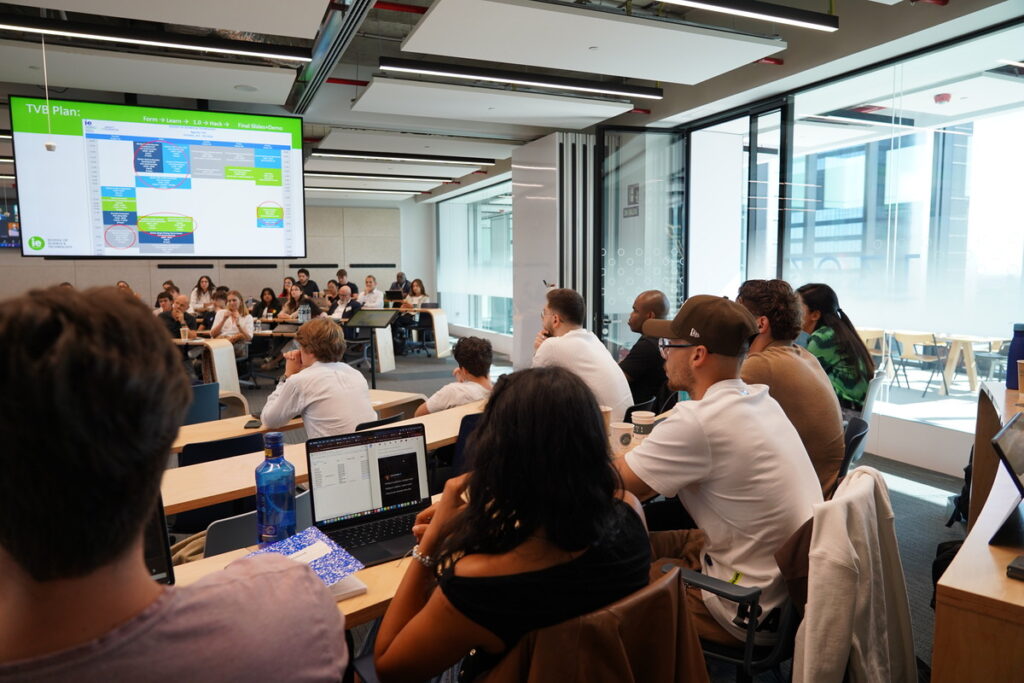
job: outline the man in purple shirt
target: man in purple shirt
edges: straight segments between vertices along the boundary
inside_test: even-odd
[[[143,557],[143,526],[156,506],[164,464],[192,394],[178,355],[162,325],[143,303],[112,288],[79,291],[54,288],[35,291],[0,303],[0,382],[7,390],[0,393],[0,470],[0,681],[111,681],[340,680],[347,661],[342,618],[330,593],[306,566],[279,556],[244,559],[189,586],[164,587],[151,579]]]

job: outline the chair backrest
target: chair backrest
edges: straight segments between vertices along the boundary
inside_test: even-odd
[[[454,446],[454,454],[452,460],[452,469],[454,475],[462,474],[466,469],[466,446],[469,438],[476,427],[483,413],[472,413],[464,416],[461,421],[458,436]]]
[[[373,421],[362,423],[356,426],[355,430],[356,432],[383,426],[400,421],[405,416],[401,413],[397,413],[388,417]]]
[[[879,328],[857,328],[857,332],[866,347],[870,351],[874,351],[878,350],[885,335],[884,330]]]
[[[241,389],[236,364],[236,359],[233,345],[227,339],[211,339],[204,342],[209,349],[212,361],[213,379],[217,381],[225,392],[241,393]]]
[[[193,397],[182,424],[186,425],[217,420],[220,418],[219,397],[220,385],[216,382],[201,384],[192,386]]]
[[[861,413],[861,417],[866,423],[870,424],[874,404],[886,380],[885,370],[879,370],[873,379],[869,381],[864,403]]]
[[[638,411],[650,411],[654,409],[655,405],[656,397],[651,397],[650,399],[636,404],[626,409],[623,421],[629,423],[631,419],[633,412]]]
[[[228,552],[253,545],[258,542],[257,531],[257,511],[242,514],[214,521],[207,527],[206,544],[204,550],[204,558]],[[309,490],[299,493],[296,497],[296,533],[300,532],[312,525],[311,510]]]
[[[860,459],[863,453],[869,428],[868,423],[861,418],[852,417],[847,424],[844,434],[845,447],[843,460],[835,483],[826,498],[830,499],[853,463]]]
[[[599,683],[629,680],[656,683],[685,680],[708,680],[696,630],[686,613],[685,591],[682,586],[678,569],[674,569],[649,585],[609,606],[555,625],[533,631],[522,638],[493,669],[478,680],[488,683],[523,681],[530,683],[559,680]]]
[[[183,447],[179,455],[179,466],[182,467],[260,451],[263,450],[263,434],[255,433],[243,436],[220,440],[188,444]]]
[[[893,337],[899,346],[894,350],[901,358],[913,360],[918,358],[922,353],[917,347],[933,346],[937,346],[934,334],[922,333],[894,332]]]

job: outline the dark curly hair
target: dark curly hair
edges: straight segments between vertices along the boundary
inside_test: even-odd
[[[470,374],[476,377],[488,376],[493,357],[492,346],[488,340],[477,337],[471,336],[459,339],[455,345],[452,352],[457,364]]]
[[[781,341],[790,341],[796,339],[801,330],[802,310],[800,299],[787,281],[777,279],[767,280],[756,279],[744,282],[739,289],[737,301],[747,308],[755,317],[764,316],[768,319],[772,338]]]

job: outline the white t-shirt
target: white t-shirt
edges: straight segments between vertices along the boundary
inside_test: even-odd
[[[191,293],[190,298],[188,312],[195,315],[200,308],[207,308],[212,302],[212,292],[201,293],[198,288],[194,288]]]
[[[702,559],[703,571],[710,576],[763,590],[760,603],[765,613],[785,602],[786,589],[774,558],[775,551],[813,514],[813,505],[823,501],[819,482],[796,430],[764,385],[747,385],[740,379],[720,381],[709,388],[701,400],[679,402],[665,421],[655,427],[648,437],[624,457],[632,472],[660,495],[677,496],[707,537]],[[702,596],[709,611],[723,627],[742,640],[746,634],[731,622],[736,615],[736,604],[706,592]],[[757,640],[770,642],[771,635]]]
[[[227,309],[221,309],[216,312],[213,324],[212,329],[223,323],[219,331],[219,336],[230,336],[244,332],[250,340],[254,333],[254,320],[252,315],[248,314],[244,316],[240,316],[237,323],[231,318]]]
[[[626,410],[632,405],[632,394],[625,376],[607,349],[595,335],[588,330],[576,329],[558,337],[548,337],[536,351],[532,363],[533,367],[559,366],[575,373],[585,382],[594,394],[599,404],[612,407],[611,421],[622,421]]]
[[[434,413],[483,399],[489,396],[490,390],[475,382],[454,382],[446,385],[436,392],[427,400],[426,405],[429,412]]]
[[[356,426],[362,423],[376,420],[377,416],[371,405],[368,384],[362,374],[345,363],[323,363],[318,361],[279,384],[267,400],[261,415],[263,426],[273,429],[281,427],[297,415],[301,415],[309,438],[340,435],[353,432]]]
[[[430,303],[430,298],[426,295],[417,295],[415,296],[410,294],[405,297],[405,302],[415,307],[419,307],[425,303]]]
[[[364,308],[371,308],[378,309],[383,308],[383,294],[379,289],[375,289],[371,292],[363,292],[360,298],[360,301]]]

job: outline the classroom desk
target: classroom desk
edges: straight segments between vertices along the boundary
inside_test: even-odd
[[[302,427],[303,423],[302,418],[296,418],[283,426],[272,430],[267,428],[246,429],[244,425],[254,418],[247,415],[182,426],[171,448],[171,453],[179,453],[185,444],[218,440],[271,431],[286,431]],[[427,399],[423,394],[382,390],[370,390],[370,402],[381,419],[399,413],[410,417],[417,407]]]
[[[161,488],[165,514],[169,515],[218,503],[255,495],[255,469],[265,457],[262,451],[185,467],[168,469],[164,473]],[[427,449],[432,450],[455,443],[463,417],[468,414],[479,412],[483,409],[485,399],[473,403],[417,418],[413,418],[395,423],[391,427],[413,424],[423,424],[425,428]],[[305,444],[285,444],[285,458],[295,466],[296,483],[304,483],[309,479],[305,454]]]
[[[1018,392],[1006,390],[1005,385],[997,382],[984,382],[979,397],[968,537],[937,585],[932,673],[932,681],[939,683],[970,680],[989,683],[1020,681],[1024,670],[1024,582],[1006,578],[1005,568],[1014,557],[1024,553],[1024,547],[992,547],[987,543],[1017,499],[1017,491],[1011,479],[1000,465],[991,445],[991,439],[1001,426],[1021,409]]]
[[[974,349],[975,344],[988,344],[991,351],[997,351],[1004,340],[1000,338],[959,335],[940,334],[935,336],[937,342],[948,344],[947,358],[943,372],[946,382],[945,386],[951,386],[956,368],[962,355],[971,391],[976,391],[978,387]]]

